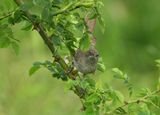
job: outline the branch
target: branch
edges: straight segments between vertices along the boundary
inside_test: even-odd
[[[69,68],[67,64],[65,62],[60,55],[56,54],[55,53],[55,48],[53,43],[50,39],[50,38],[45,31],[43,26],[42,26],[40,22],[36,22],[32,17],[32,16],[29,12],[25,11],[23,11],[24,15],[31,21],[33,25],[35,30],[39,33],[41,37],[44,41],[46,45],[47,45],[50,50],[52,54],[55,59],[55,61],[59,63],[64,70],[64,71],[70,75],[68,76],[72,79],[76,79],[75,78],[74,74],[73,76],[72,73],[68,73],[69,70]],[[22,3],[23,5],[23,1],[19,0],[14,0],[14,1],[19,7]]]
[[[15,11],[16,10],[12,11],[11,11],[6,14],[5,14],[0,17],[0,21],[1,20],[5,19],[11,16]]]
[[[142,103],[147,102],[145,100],[156,94],[160,93],[160,89],[155,91],[154,91],[150,94],[140,98],[139,99],[128,102],[125,101],[123,105],[118,107],[112,111],[108,112],[107,111],[107,115],[113,113],[114,112],[119,108],[123,108],[129,105],[130,104],[138,103],[136,104],[138,104],[142,102]]]
[[[66,13],[77,9],[81,7],[89,7],[93,5],[95,3],[93,2],[85,3],[81,2],[77,2],[75,5],[75,3],[71,3],[69,4],[64,8],[57,12],[52,14],[52,16],[56,16],[60,14]],[[73,6],[74,4],[74,8]]]

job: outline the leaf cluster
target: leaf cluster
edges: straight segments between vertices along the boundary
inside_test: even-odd
[[[112,70],[114,73],[114,78],[118,79],[123,81],[123,83],[128,89],[131,100],[127,101],[125,97],[121,92],[114,89],[111,86],[103,87],[101,83],[96,82],[94,79],[89,76],[83,76],[72,69],[72,57],[78,48],[85,50],[89,48],[90,44],[90,34],[89,29],[85,21],[86,14],[88,13],[89,19],[93,19],[97,18],[100,24],[104,27],[103,19],[101,17],[99,9],[104,4],[99,0],[32,0],[22,3],[18,0],[13,0],[18,6],[11,12],[7,13],[1,15],[0,30],[0,47],[3,48],[11,46],[17,54],[19,50],[18,44],[19,40],[15,39],[13,35],[12,26],[25,21],[26,25],[21,29],[27,31],[36,30],[41,36],[45,43],[51,51],[53,55],[53,61],[35,62],[29,71],[29,75],[32,75],[42,67],[47,69],[51,74],[54,78],[60,79],[67,82],[67,87],[75,93],[80,99],[82,103],[82,109],[84,114],[89,115],[122,115],[126,114],[133,115],[154,115],[154,110],[160,108],[160,96],[157,94],[160,93],[160,80],[159,80],[156,91],[152,91],[149,89],[143,89],[138,93],[139,97],[132,97],[133,90],[133,86],[130,82],[128,75],[117,68],[113,68]],[[100,58],[97,69],[101,71],[105,71],[105,67],[102,60]],[[60,52],[64,49],[68,50],[67,51],[66,55]],[[157,59],[157,66],[160,67],[160,61]],[[65,55],[69,57],[68,59],[64,59]]]

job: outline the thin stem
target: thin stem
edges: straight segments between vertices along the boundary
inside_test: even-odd
[[[52,14],[52,16],[56,16],[60,14],[66,13],[77,9],[81,7],[88,7],[94,4],[94,2],[85,3],[81,2],[76,2],[78,3],[71,3],[69,4],[65,7],[59,11],[55,13]]]
[[[136,100],[135,100],[128,102],[124,102],[124,104],[123,105],[118,107],[112,111],[106,113],[109,114],[110,114],[117,110],[119,108],[123,108],[129,105],[130,104],[138,103],[136,104],[138,104],[142,102],[143,103],[147,102],[145,100],[156,94],[160,93],[160,89],[153,91],[151,94],[147,95]]]
[[[5,19],[11,16],[15,11],[16,10],[12,11],[11,11],[6,14],[5,14],[0,17],[0,21],[1,20]]]

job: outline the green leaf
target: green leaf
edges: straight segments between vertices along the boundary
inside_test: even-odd
[[[85,115],[95,115],[95,112],[92,106],[88,107],[87,107],[85,111]]]
[[[52,40],[54,45],[56,46],[60,46],[62,41],[61,40],[59,36],[54,35],[53,37],[52,35]]]
[[[159,109],[160,109],[160,96],[156,95],[154,97],[153,95],[150,99],[152,103],[151,104],[155,107]]]
[[[96,101],[97,100],[99,100],[99,97],[97,93],[95,93],[91,94],[91,95],[87,97],[86,101],[90,103],[92,103]]]
[[[1,34],[0,39],[0,48],[5,48],[9,46],[13,47],[12,48],[15,52],[17,55],[19,52],[19,46],[16,39],[14,38],[12,30],[7,24],[2,24],[4,25],[0,25],[0,36]]]
[[[126,88],[127,86],[129,93],[130,98],[131,97],[133,93],[133,87],[131,83],[127,82],[125,82]]]
[[[51,12],[49,8],[48,7],[44,7],[46,8],[43,8],[41,15],[43,20],[48,21],[46,22],[51,22],[52,20]]]
[[[113,68],[112,70],[114,73],[114,77],[120,79],[125,79],[125,76],[123,72],[118,68]]]
[[[24,4],[20,5],[20,9],[23,11],[27,11],[33,7],[33,3],[31,2],[25,2]]]
[[[34,62],[33,65],[34,66],[38,66],[45,65],[41,62],[37,61],[38,62]]]
[[[23,26],[21,30],[23,30],[27,31],[31,30],[33,26],[32,23],[26,22],[24,26],[24,28]]]
[[[89,20],[95,19],[98,15],[99,17],[98,11],[97,13],[95,8],[93,8],[89,14],[88,18],[89,16]]]
[[[100,15],[98,18],[99,24],[100,22],[102,32],[104,33],[105,31],[105,24],[104,20]]]
[[[105,65],[102,63],[97,63],[97,69],[102,72],[104,72],[106,69]]]
[[[103,72],[107,69],[106,68],[102,59],[102,57],[99,57],[97,65],[97,69],[102,72]]]
[[[128,113],[121,107],[120,107],[116,109],[115,114],[124,115]]]
[[[46,5],[50,5],[51,4],[49,0],[32,0],[32,3],[35,5],[42,6],[40,7],[45,7]],[[54,0],[54,1],[55,1],[56,0]]]
[[[108,94],[107,98],[111,100],[109,101],[112,101],[111,106],[115,107],[119,105],[119,104],[123,104],[124,102],[124,97],[122,93],[118,91],[111,89],[109,93]]]
[[[141,109],[140,106],[137,106],[137,103],[131,103],[133,104],[129,104],[128,107],[128,114],[131,115],[137,115],[137,111],[139,111]]]
[[[87,84],[88,82],[91,87],[95,87],[95,83],[96,84],[94,80],[88,77],[86,77],[85,82],[86,80]]]
[[[34,73],[40,69],[40,66],[34,66],[30,68],[29,72],[29,76],[33,75]]]
[[[148,88],[142,88],[140,91],[139,95],[137,96],[139,97],[143,97],[147,95],[150,95],[151,94],[151,90]]]
[[[8,20],[9,25],[10,24],[14,24],[14,18],[13,17],[9,17]]]
[[[155,60],[157,67],[160,68],[160,59],[156,59],[158,60]]]
[[[74,85],[74,80],[68,79],[67,84],[65,86],[65,91],[68,90],[66,91],[70,90],[71,90],[71,89]]]
[[[160,78],[159,76],[157,87],[158,90],[160,90]]]
[[[18,10],[14,14],[13,20],[11,22],[14,24],[17,23],[21,22],[21,19],[22,19],[22,12],[20,10]],[[12,22],[13,21],[13,22]]]
[[[71,15],[67,18],[69,18],[69,22],[73,24],[78,24],[79,22],[75,15]]]
[[[124,101],[124,97],[122,93],[118,91],[115,91],[115,94],[117,98],[118,101],[119,99],[119,102],[123,103]]]
[[[137,113],[137,115],[151,115],[151,113],[147,105],[145,104],[144,103],[141,107],[141,108]]]
[[[80,49],[84,51],[88,50],[90,46],[91,40],[91,39],[88,33],[84,33],[84,34],[81,40],[80,41],[80,42],[79,46],[80,44]]]
[[[44,65],[44,64],[40,62],[34,62],[32,67],[30,68],[29,73],[30,77],[32,75],[41,68],[41,65],[45,66]]]

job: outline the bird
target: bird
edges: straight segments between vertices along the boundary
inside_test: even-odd
[[[84,74],[94,73],[96,70],[98,59],[99,55],[97,51],[94,47],[91,47],[89,50],[85,51],[80,50],[80,49],[76,51],[74,58],[74,65],[78,71]]]

